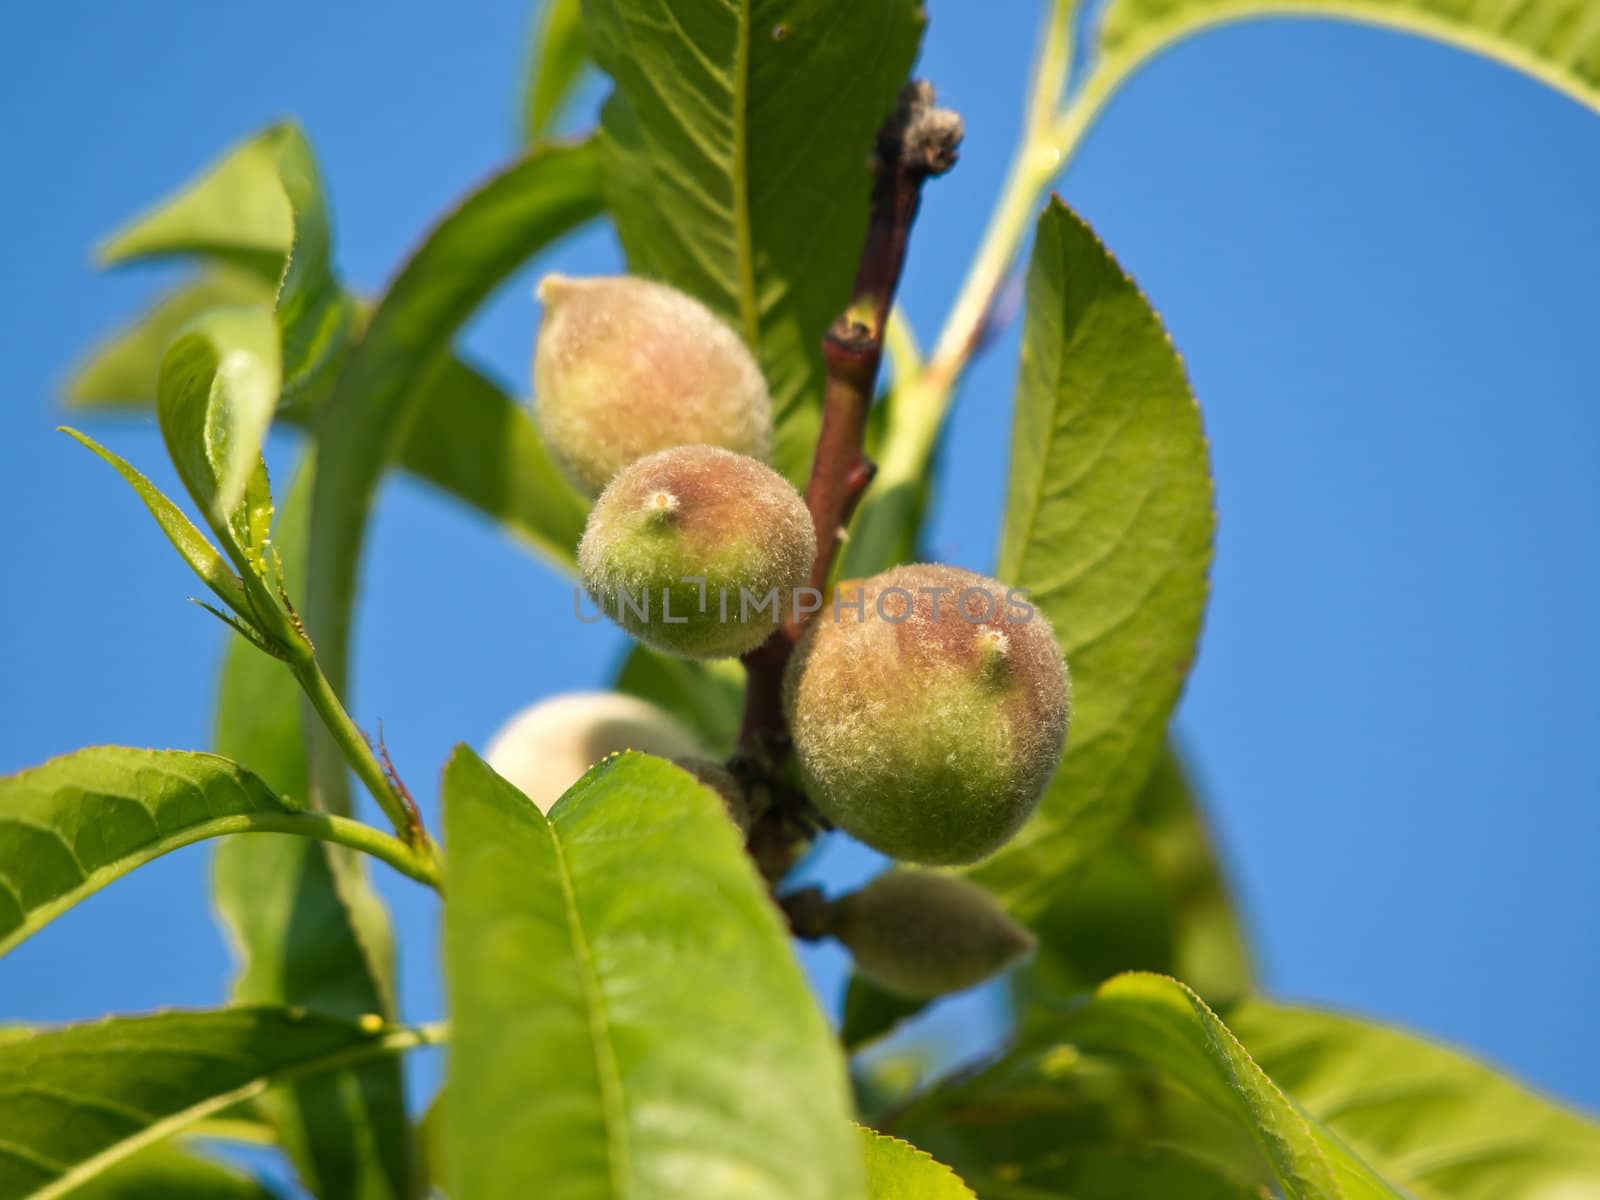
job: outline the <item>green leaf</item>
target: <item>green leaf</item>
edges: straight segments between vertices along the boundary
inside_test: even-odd
[[[266,574],[265,547],[272,510],[260,453],[278,401],[282,381],[277,329],[270,310],[258,307],[219,309],[203,315],[169,346],[162,358],[157,387],[157,412],[167,449],[189,493],[241,573]]]
[[[893,1129],[952,1165],[985,1200],[1037,1200],[1057,1196],[1119,1200],[1133,1196],[1255,1200],[1272,1193],[1273,1178],[1251,1135],[1157,1071],[1137,1063],[1093,1053],[1066,1041],[1038,1034],[977,1071],[968,1070],[925,1089],[893,1118]]]
[[[418,409],[400,454],[400,466],[499,524],[514,538],[563,571],[576,573],[575,551],[589,506],[563,478],[546,451],[527,405],[514,400],[498,384],[457,356],[451,358],[419,382]],[[69,407],[122,411],[154,407],[157,374],[163,351],[182,325],[215,306],[270,299],[270,292],[246,275],[213,271],[174,290],[87,357],[67,386]],[[293,423],[307,425],[314,412],[300,404],[278,414]]]
[[[114,468],[132,487],[180,555],[202,581],[228,606],[243,616],[251,612],[243,584],[222,556],[181,510],[144,476],[119,456],[82,433],[62,426],[62,430]]]
[[[230,148],[184,187],[107,238],[97,253],[102,264],[111,266],[155,258],[196,255],[228,262],[274,286],[281,282],[286,257],[294,241],[294,215],[277,170],[278,126]]]
[[[253,822],[294,824],[303,815],[250,774],[226,759],[211,755],[96,746],[0,780],[0,953],[6,952],[68,908],[130,870],[181,846],[249,826]]]
[[[1058,1003],[1119,973],[1135,969],[1177,976],[1213,1004],[1241,998],[1251,987],[1252,975],[1245,936],[1191,786],[1179,757],[1169,749],[1160,760],[1137,800],[1130,821],[1082,873],[1067,878],[1029,922],[1040,946],[1033,963],[1018,975],[1019,991],[1054,997]]]
[[[176,194],[111,237],[101,248],[101,260],[109,265],[169,256],[198,256],[235,266],[267,282],[276,291],[276,316],[281,333],[284,392],[286,399],[321,382],[344,348],[354,327],[355,307],[331,273],[331,235],[325,198],[312,149],[297,125],[276,124],[231,149]]]
[[[257,1101],[245,1101],[193,1125],[186,1130],[185,1137],[193,1139],[206,1139],[270,1147],[278,1144],[277,1128]]]
[[[905,1141],[865,1128],[859,1128],[865,1152],[869,1200],[975,1200],[974,1194],[951,1169]]]
[[[1161,752],[1165,729],[1195,652],[1206,596],[1214,518],[1206,439],[1181,361],[1145,298],[1081,220],[1058,200],[1052,200],[1039,222],[1027,286],[1027,306],[1007,502],[997,576],[1010,586],[1029,589],[1034,603],[1051,621],[1072,672],[1073,712],[1065,755],[1038,812],[1013,841],[975,870],[978,877],[1026,920],[1061,883],[1062,875],[1086,864],[1120,828]]]
[[[1395,1030],[1324,1012],[1253,1002],[1229,1013],[1230,1024],[1266,1072],[1293,1094],[1301,1106],[1402,1189],[1421,1200],[1506,1200],[1539,1197],[1585,1200],[1600,1196],[1600,1126],[1531,1092],[1468,1057]]]
[[[134,1154],[273,1085],[322,1072],[344,1064],[425,1044],[431,1036],[424,1031],[386,1026],[382,1021],[352,1022],[278,1008],[237,1008],[207,1012],[172,1012],[140,1017],[116,1018],[44,1032],[0,1046],[0,1200],[48,1200],[68,1194]]]
[[[120,1162],[86,1184],[68,1193],[70,1200],[276,1200],[276,1193],[255,1179],[211,1159],[163,1144],[150,1147]]]
[[[271,286],[247,272],[217,266],[183,283],[159,298],[147,312],[94,347],[75,369],[65,388],[65,400],[70,409],[154,409],[157,377],[163,351],[192,319],[213,308],[271,304],[274,294]]]
[[[307,617],[325,673],[336,691],[342,690],[347,675],[349,628],[367,517],[383,470],[398,456],[425,393],[423,383],[448,355],[452,336],[490,292],[535,253],[596,214],[599,207],[597,154],[591,145],[540,147],[473,192],[431,231],[375,309],[362,341],[351,355],[317,421],[319,456],[309,557]]]
[[[617,690],[650,701],[669,711],[702,739],[707,749],[720,756],[733,752],[742,718],[746,674],[736,660],[692,660],[662,655],[640,644],[631,645],[616,680]]]
[[[1112,0],[1105,13],[1099,41],[1108,69],[1120,75],[1178,41],[1210,28],[1251,18],[1281,16],[1315,16],[1346,19],[1425,36],[1486,56],[1522,71],[1600,112],[1600,29],[1591,0],[1534,0],[1513,4],[1485,4],[1472,0]]]
[[[546,136],[572,95],[590,60],[584,34],[579,0],[543,0],[530,60],[529,77],[525,91],[523,123],[525,140],[532,143]]]
[[[444,1093],[439,1091],[415,1125],[415,1138],[418,1151],[419,1171],[425,1189],[441,1197],[445,1196],[448,1182],[448,1166],[445,1144],[445,1116]]]
[[[407,470],[498,523],[510,536],[567,574],[576,574],[576,547],[582,535],[589,506],[558,471],[535,426],[529,406],[517,402],[488,377],[459,358],[450,358],[431,374],[400,455],[400,464]]]
[[[296,1005],[324,1014],[353,1018],[372,1012],[391,1019],[396,1009],[392,995],[393,955],[386,912],[363,875],[333,848],[289,838],[235,839],[219,848],[214,871],[216,905],[242,963],[231,992],[232,1002]],[[307,1189],[317,1195],[382,1200],[419,1195],[400,1064],[391,1059],[372,1059],[273,1090],[260,1098]]]
[[[277,339],[271,314],[258,309],[214,309],[198,318],[164,353],[157,382],[156,406],[164,441],[180,477],[238,573],[234,576],[217,559],[216,551],[172,504],[127,464],[78,434],[72,434],[113,465],[134,486],[185,558],[242,620],[211,610],[248,640],[272,656],[288,658],[290,647],[310,648],[297,617],[287,610],[277,556],[270,544],[273,502],[261,449],[281,384]]]
[[[471,368],[447,358],[450,339],[482,297],[540,247],[600,211],[598,156],[591,146],[538,149],[473,195],[442,222],[406,268],[371,321],[358,356],[340,386],[334,430],[360,443],[338,453],[330,469],[342,476],[345,456],[356,463],[331,535],[351,542],[350,562],[335,569],[353,589],[363,519],[380,470],[395,453],[420,475],[486,512],[559,566],[569,569],[587,508],[555,472],[526,412]],[[319,407],[312,387],[331,377],[355,323],[356,303],[341,291],[330,269],[326,207],[310,149],[296,127],[275,126],[239,146],[172,200],[112,239],[102,252],[108,263],[164,255],[194,255],[238,268],[219,289],[210,275],[176,293],[94,355],[71,384],[72,402],[95,407],[146,399],[150,367],[187,316],[210,312],[212,294],[249,296],[253,284],[276,296],[276,318],[282,337],[283,387],[279,405],[289,417],[311,422]],[[323,656],[337,669],[344,659],[342,619]]]
[[[303,718],[309,716],[309,708],[302,709],[302,693],[292,674],[281,665],[239,643],[230,643],[225,653],[218,691],[213,739],[218,753],[249,766],[282,794],[303,797],[309,792],[309,770],[305,751]],[[271,531],[286,591],[297,597],[305,574],[305,558],[315,465],[314,454],[303,456]]]
[[[1538,1096],[1466,1057],[1400,1032],[1345,1017],[1252,1001],[1230,1010],[1229,1031],[1193,993],[1170,979],[1140,974],[1113,979],[1082,1007],[1065,1012],[1047,1030],[1036,1023],[1019,1047],[988,1068],[931,1088],[898,1119],[895,1127],[952,1164],[986,1197],[1099,1196],[1259,1196],[1259,1178],[1226,1131],[1204,1124],[1206,1115],[1220,1116],[1251,1136],[1287,1196],[1375,1197],[1459,1200],[1600,1196],[1600,1127]]]
[[[1259,1185],[1238,1180],[1183,1151],[1160,1145],[1081,1149],[1025,1171],[1017,1164],[1002,1164],[995,1174],[973,1176],[985,1200],[1051,1200],[1060,1196],[1078,1200],[1126,1200],[1131,1197],[1174,1198],[1184,1200],[1261,1200],[1270,1194]]]
[[[447,1099],[447,1152],[456,1200],[549,1195],[675,1198],[729,1197],[856,1200],[863,1196],[861,1152],[848,1122],[849,1096],[843,1063],[790,949],[785,929],[714,794],[670,763],[629,752],[596,766],[544,817],[534,805],[463,748],[447,767],[442,794],[452,878],[445,919],[445,957],[455,1025]]]
[[[1122,1056],[1162,1072],[1253,1135],[1287,1200],[1401,1200],[1401,1195],[1327,1131],[1308,1119],[1250,1056],[1241,1043],[1192,990],[1174,980],[1158,975],[1134,973],[1116,977],[1098,988],[1091,1000],[1066,1015],[1055,1027],[1054,1034],[1081,1049]]]
[[[370,1012],[394,1018],[392,933],[387,913],[356,864],[327,847],[290,838],[229,839],[218,847],[213,870],[214,903],[241,965],[231,991],[234,1002],[290,1004],[351,1019]],[[381,1199],[414,1194],[412,1154],[401,1061],[382,1057],[269,1092],[260,1102],[273,1118],[304,1184],[318,1195]],[[307,795],[308,777],[298,686],[282,665],[235,642],[227,650],[218,701],[215,739],[218,751],[252,764],[279,787],[295,795]],[[306,458],[273,531],[290,585],[302,577],[314,469]]]
[[[891,112],[916,54],[923,21],[918,0],[745,0],[583,0],[584,21],[595,58],[616,84],[603,116],[607,200],[632,271],[671,283],[698,297],[738,330],[757,355],[773,393],[777,426],[775,462],[791,479],[802,480],[815,444],[823,382],[820,339],[848,302],[866,227],[871,183],[866,169],[877,128]]]
[[[96,746],[54,759],[43,765],[0,779],[0,954],[4,954],[72,906],[136,868],[164,854],[202,840],[237,833],[281,833],[358,845],[403,869],[409,854],[399,842],[359,823],[304,811],[271,791],[259,778],[225,758],[208,754]]]

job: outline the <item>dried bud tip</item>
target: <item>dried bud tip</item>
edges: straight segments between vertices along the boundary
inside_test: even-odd
[[[925,80],[914,80],[903,86],[895,115],[883,131],[883,149],[895,146],[901,166],[933,176],[944,174],[955,165],[964,132],[964,122],[956,111],[935,107],[936,94],[933,86]]]
[[[679,501],[676,495],[668,491],[658,490],[647,498],[646,507],[651,513],[663,515],[674,513],[679,509]]]
[[[937,176],[947,172],[956,164],[959,154],[959,147],[964,135],[964,123],[959,114],[949,109],[933,109],[907,131],[903,148],[904,156],[930,175]]]
[[[903,85],[897,97],[896,122],[903,131],[907,127],[936,105],[936,89],[927,79],[913,79]]]

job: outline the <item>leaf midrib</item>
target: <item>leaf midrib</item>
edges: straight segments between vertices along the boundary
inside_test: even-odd
[[[1260,18],[1307,18],[1338,19],[1399,33],[1424,36],[1518,70],[1591,110],[1600,113],[1600,99],[1573,62],[1542,58],[1506,38],[1497,38],[1460,23],[1443,20],[1419,6],[1390,12],[1369,0],[1223,0],[1196,12],[1186,7],[1130,30],[1106,49],[1105,70],[1123,79],[1167,48],[1190,37],[1226,25]]]
[[[262,1073],[231,1090],[212,1095],[152,1123],[94,1155],[80,1161],[41,1188],[27,1194],[22,1200],[58,1200],[136,1152],[162,1141],[207,1116],[256,1097],[274,1085],[324,1073],[389,1053],[395,1053],[426,1044],[432,1039],[421,1029],[400,1029],[370,1041],[311,1056]]]
[[[609,1017],[591,946],[582,922],[565,848],[553,823],[546,820],[544,826],[552,844],[568,928],[584,994],[586,1015],[595,1062],[610,1160],[607,1168],[616,1200],[622,1200],[630,1194],[629,1150],[620,1072],[611,1038]]]
[[[1019,573],[1027,559],[1027,548],[1033,544],[1038,518],[1043,505],[1045,485],[1048,479],[1050,456],[1060,431],[1060,422],[1051,419],[1034,460],[1022,529],[1014,553],[1004,554],[1001,569],[1009,575]],[[1051,386],[1050,416],[1054,417],[1059,412],[1066,371],[1064,349],[1058,349],[1047,371]],[[1067,321],[1064,309],[1067,302],[1065,283],[1056,290],[1054,319],[1059,335],[1051,339],[1051,344],[1058,346],[1065,339]],[[1002,537],[1002,552],[1008,550],[1007,539]],[[1011,526],[1008,512],[1006,526]],[[1026,387],[1025,379],[1018,387]],[[1014,416],[1014,425],[1021,424]],[[1052,230],[1052,238],[1058,237]]]
[[[747,343],[754,349],[760,345],[760,319],[754,275],[753,232],[751,227],[748,172],[748,116],[751,28],[753,20],[751,9],[753,0],[739,0],[734,64],[732,198],[736,246],[736,265],[741,319]]]
[[[79,870],[82,883],[34,907],[26,907],[10,875],[0,875],[0,884],[17,896],[23,919],[14,929],[0,935],[0,958],[5,955],[73,907],[134,870],[168,854],[203,841],[226,836],[251,833],[290,834],[336,844],[348,844],[350,833],[358,829],[360,822],[321,813],[287,809],[280,812],[265,811],[225,814],[187,826],[169,835],[160,834],[131,853],[87,871],[73,848],[55,828],[29,823],[31,828],[51,834],[64,845]],[[401,869],[399,862],[391,858],[390,865]]]

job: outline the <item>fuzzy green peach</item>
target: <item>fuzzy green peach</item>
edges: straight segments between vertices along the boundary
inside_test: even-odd
[[[959,568],[927,564],[898,567],[865,581],[840,584],[834,602],[812,619],[789,665],[785,681],[785,709],[806,788],[821,812],[846,832],[895,859],[931,865],[970,863],[1000,848],[1033,812],[1059,761],[1067,732],[1071,696],[1067,668],[1047,619],[1020,594],[993,580]]]
[[[700,302],[670,286],[634,276],[576,279],[550,275],[541,282],[538,293],[544,310],[534,356],[535,412],[545,440],[557,464],[580,491],[593,498],[622,468],[652,453],[682,444],[709,444],[761,459],[771,453],[772,403],[760,369],[742,339]]]
[[[700,658],[732,657],[754,648],[772,634],[783,617],[794,611],[796,590],[804,584],[816,553],[816,539],[808,511],[793,487],[773,470],[754,459],[712,446],[684,446],[650,455],[624,468],[603,492],[591,512],[578,552],[582,583],[599,608],[641,642],[667,654]]]
[[[1034,953],[1035,939],[1003,910],[989,893],[965,879],[928,871],[900,867],[877,877],[863,889],[833,902],[829,913],[829,931],[852,952],[858,972],[884,989],[907,997],[930,998],[972,987]]]

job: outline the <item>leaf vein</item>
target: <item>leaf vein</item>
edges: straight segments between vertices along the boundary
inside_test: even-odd
[[[582,922],[565,847],[556,829],[547,823],[545,827],[553,848],[562,895],[564,909],[586,1001],[586,1011],[599,1083],[611,1161],[609,1170],[612,1187],[618,1200],[628,1197],[631,1185],[628,1139],[620,1072],[611,1038],[608,1012],[592,949]]]

